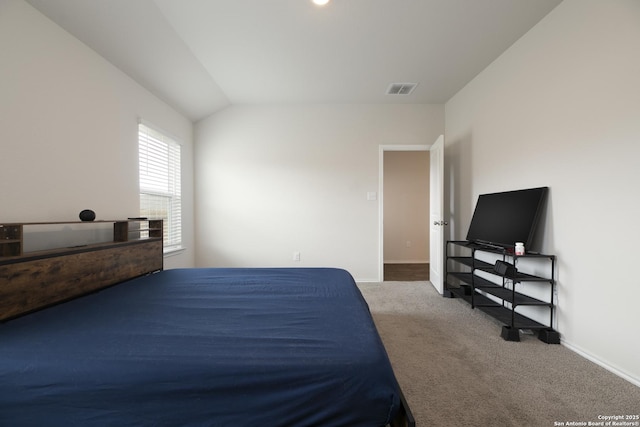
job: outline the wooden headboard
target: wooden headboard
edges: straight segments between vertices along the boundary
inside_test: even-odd
[[[132,232],[128,230],[129,224],[136,221],[122,220],[124,221],[100,221],[114,223],[114,240],[111,242],[28,253],[22,253],[21,246],[11,251],[5,249],[6,257],[0,251],[0,322],[55,304],[87,294],[130,279],[163,269],[162,221],[154,221],[148,228],[143,230],[148,236],[140,237],[141,229],[136,227]],[[22,244],[22,227],[36,224],[40,225],[45,223],[24,223],[20,224],[0,224],[0,240],[6,247],[12,242]],[[135,237],[130,237],[128,233],[136,233]]]

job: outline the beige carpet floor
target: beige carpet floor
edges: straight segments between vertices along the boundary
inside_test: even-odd
[[[561,345],[549,345],[538,340],[536,336],[523,335],[520,342],[506,342],[500,336],[501,324],[478,310],[473,310],[464,301],[441,297],[429,282],[408,282],[360,283],[359,287],[368,303],[402,389],[419,426],[509,426],[542,427],[567,425],[571,422],[599,422],[601,416],[640,414],[640,388],[617,376]]]

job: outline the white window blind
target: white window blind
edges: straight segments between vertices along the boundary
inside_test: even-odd
[[[181,210],[181,147],[176,141],[164,134],[143,124],[139,124],[139,174],[140,196],[140,215],[152,219],[164,219],[163,239],[165,252],[173,251],[182,247]]]

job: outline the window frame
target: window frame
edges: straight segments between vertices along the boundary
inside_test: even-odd
[[[182,146],[173,136],[143,121],[138,122],[138,183],[140,216],[152,219],[163,219],[163,251],[165,255],[183,250],[182,203]]]

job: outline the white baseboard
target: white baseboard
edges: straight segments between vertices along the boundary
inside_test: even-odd
[[[561,344],[571,350],[583,357],[600,366],[612,373],[622,378],[640,388],[640,378],[635,377],[627,373],[622,370],[611,365],[594,356],[580,347],[573,344],[561,338]]]
[[[430,260],[386,260],[385,259],[384,264],[428,264]]]

